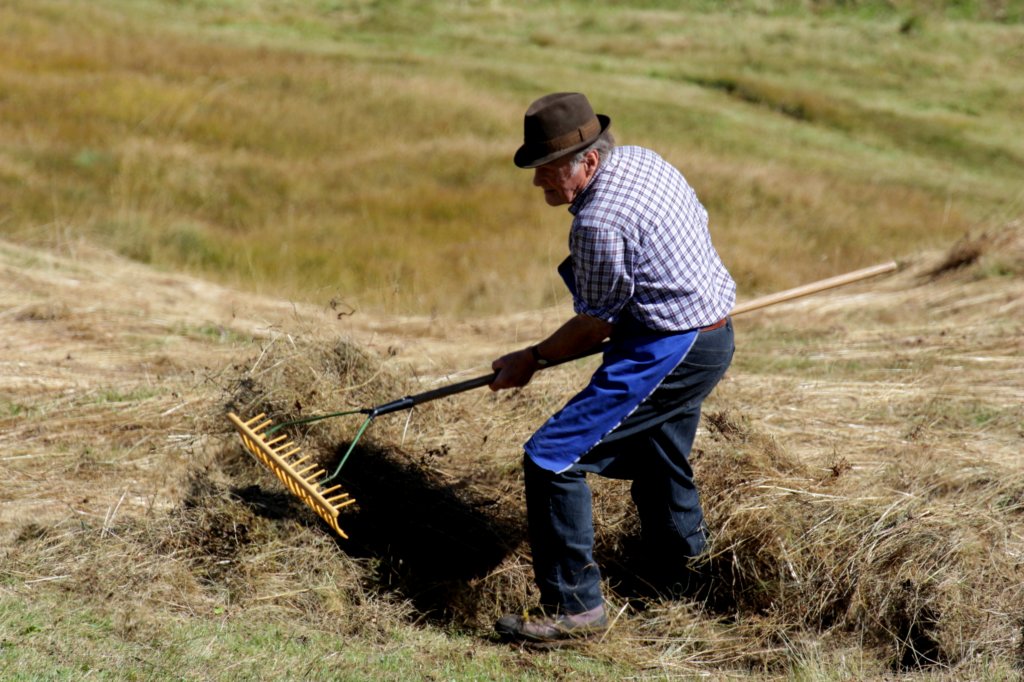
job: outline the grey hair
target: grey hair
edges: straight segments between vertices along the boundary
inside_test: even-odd
[[[587,154],[591,151],[597,151],[599,156],[599,167],[605,163],[615,146],[615,142],[614,137],[609,129],[606,129],[595,141],[585,148],[576,153],[571,162],[571,169],[574,173]]]

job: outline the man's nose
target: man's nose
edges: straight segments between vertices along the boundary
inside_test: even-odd
[[[534,170],[533,181],[533,185],[538,186],[538,187],[542,186],[541,173],[539,168]]]

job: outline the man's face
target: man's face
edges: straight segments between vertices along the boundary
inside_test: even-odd
[[[585,187],[589,178],[587,161],[577,164],[575,169],[572,162],[573,154],[536,168],[532,184],[543,189],[546,202],[551,206],[557,206],[571,203]]]

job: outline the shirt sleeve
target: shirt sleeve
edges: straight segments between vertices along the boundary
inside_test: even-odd
[[[632,296],[634,286],[631,249],[626,238],[617,231],[612,229],[578,224],[574,226],[570,236],[570,249],[573,256],[573,267],[577,290],[573,300],[575,313],[591,316],[612,323],[618,322],[622,310]]]

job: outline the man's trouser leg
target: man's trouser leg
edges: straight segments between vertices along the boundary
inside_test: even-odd
[[[556,609],[569,614],[581,613],[601,605],[603,601],[600,585],[601,576],[592,554],[594,536],[590,489],[583,472],[572,470],[558,474],[542,469],[525,456],[524,463],[528,523],[536,582],[541,592],[541,605],[549,609]]]
[[[722,378],[731,362],[734,350],[732,322],[720,329],[702,334],[684,360],[645,402],[598,446],[580,460],[572,469],[633,481],[631,491],[640,519],[643,544],[652,580],[666,587],[692,577],[687,568],[689,559],[703,553],[706,543],[704,518],[689,458],[699,423],[702,403]]]
[[[683,580],[687,575],[688,560],[701,554],[706,544],[704,516],[688,457],[700,417],[700,406],[622,443],[625,448],[636,447],[634,454],[645,463],[633,478],[631,494],[638,511],[646,559],[655,581],[664,586]]]
[[[647,450],[647,467],[637,472],[632,484],[631,493],[640,517],[643,535],[663,551],[675,557],[695,557],[703,551],[705,544],[703,514],[688,457],[699,420],[700,412],[699,406],[692,412],[654,428],[650,433],[640,436],[645,442],[636,444]]]

